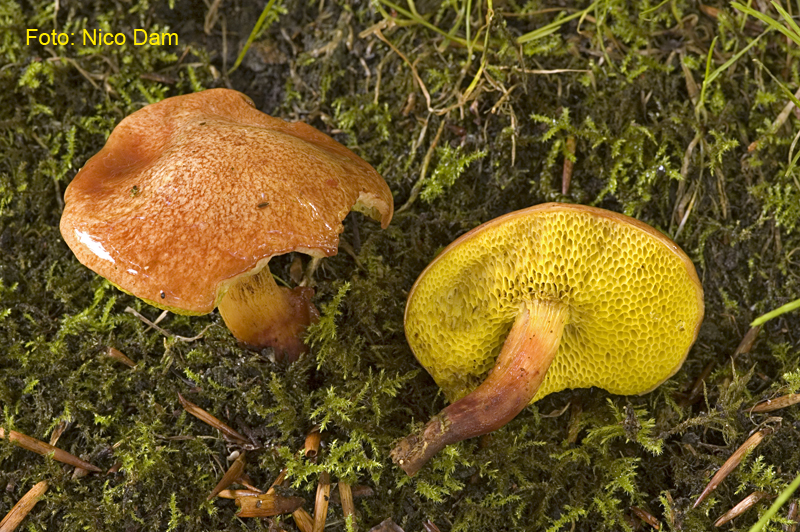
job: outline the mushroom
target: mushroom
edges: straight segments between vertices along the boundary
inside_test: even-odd
[[[704,310],[702,287],[692,262],[669,238],[645,224],[630,217],[597,208],[550,203],[507,214],[473,229],[449,245],[422,273],[410,292],[405,314],[405,333],[413,352],[452,403],[431,419],[421,430],[401,440],[392,452],[392,459],[412,476],[437,452],[449,444],[496,430],[510,421],[529,404],[562,389],[597,386],[615,394],[641,394],[651,391],[679,369],[698,333]]]
[[[225,322],[236,338],[254,347],[273,346],[278,358],[295,359],[306,349],[298,335],[319,315],[311,300],[313,289],[277,287],[267,265],[272,257],[295,251],[317,258],[336,255],[343,220],[352,208],[388,226],[393,212],[393,199],[387,184],[371,166],[348,149],[306,123],[289,123],[259,112],[250,98],[234,90],[215,89],[167,99],[147,106],[122,120],[110,135],[104,148],[87,162],[67,188],[61,226],[62,236],[80,261],[121,289],[155,306],[181,314],[203,315],[218,307]]]

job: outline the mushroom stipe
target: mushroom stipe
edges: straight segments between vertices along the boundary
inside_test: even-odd
[[[511,213],[476,228],[449,245],[422,273],[409,294],[405,317],[406,336],[415,355],[453,403],[431,419],[422,429],[400,441],[392,452],[392,459],[412,476],[434,455],[446,445],[496,430],[512,420],[524,407],[548,394],[568,388],[597,386],[617,394],[640,394],[650,391],[678,371],[697,335],[704,311],[702,288],[691,260],[667,237],[642,222],[599,208],[551,203]]]

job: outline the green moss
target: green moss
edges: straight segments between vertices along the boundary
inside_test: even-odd
[[[698,11],[698,3],[598,0],[584,19],[573,19],[520,46],[515,40],[574,12],[552,12],[553,2],[494,2],[491,24],[486,24],[488,2],[397,3],[402,12],[374,2],[281,2],[239,69],[226,76],[264,7],[236,0],[215,16],[202,1],[175,0],[174,5],[142,1],[124,3],[4,2],[0,8],[0,359],[1,426],[47,440],[61,421],[68,424],[57,445],[116,473],[76,478],[58,463],[0,440],[0,475],[10,488],[0,493],[0,516],[35,482],[47,478],[52,488],[26,521],[30,530],[268,530],[269,521],[237,519],[233,502],[204,499],[223,473],[234,445],[180,408],[179,392],[250,438],[247,472],[258,486],[267,487],[284,467],[293,488],[311,504],[319,472],[373,489],[374,495],[356,500],[361,531],[391,517],[406,530],[420,530],[427,519],[443,530],[630,530],[636,527],[630,506],[646,508],[669,530],[708,530],[718,516],[755,489],[779,494],[800,467],[795,407],[767,415],[746,413],[755,400],[800,390],[797,372],[799,316],[792,312],[766,324],[752,350],[730,358],[753,317],[799,297],[800,180],[792,146],[800,121],[793,112],[779,123],[790,90],[800,82],[800,49],[773,30],[726,67],[765,27],[718,1],[716,14]],[[424,173],[422,197],[383,231],[363,216],[351,213],[342,236],[353,252],[326,259],[316,275],[316,297],[323,318],[309,332],[310,354],[288,368],[271,361],[271,354],[238,346],[216,314],[194,317],[169,315],[158,325],[179,336],[203,338],[190,342],[163,336],[126,311],[128,305],[152,320],[161,312],[121,292],[80,265],[61,240],[58,227],[64,188],[122,118],[152,101],[221,85],[244,91],[267,113],[309,122],[350,147],[382,173],[401,206]],[[697,265],[706,292],[706,321],[683,369],[653,394],[623,399],[595,389],[566,392],[544,399],[492,436],[450,446],[410,480],[387,457],[392,444],[444,406],[446,402],[406,345],[402,323],[405,298],[419,272],[453,239],[492,217],[545,201],[579,202],[629,213],[673,236]],[[28,28],[78,33],[95,29],[129,34],[136,28],[178,33],[178,46],[40,45],[26,42]],[[690,507],[711,475],[754,429],[773,416],[783,420],[699,509]],[[323,425],[323,449],[316,463],[298,453],[310,428]],[[686,391],[709,363],[714,365],[695,404],[684,403]],[[767,504],[763,503],[728,527],[746,531]],[[131,369],[104,355],[111,345],[138,363]],[[348,530],[339,506],[332,505],[329,530]],[[574,163],[569,194],[560,193],[565,158]],[[291,257],[272,260],[276,275],[288,280]]]

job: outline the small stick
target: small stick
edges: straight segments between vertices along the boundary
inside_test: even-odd
[[[80,468],[86,469],[93,472],[101,472],[101,469],[65,451],[39,440],[18,432],[11,430],[8,433],[9,440],[30,451],[46,456],[51,454],[55,460]],[[0,428],[0,439],[6,438],[6,434],[3,428]]]
[[[47,481],[41,481],[33,486],[14,506],[6,516],[0,522],[0,532],[12,532],[14,531],[42,497],[49,487]]]
[[[339,494],[340,496],[341,504],[345,520],[351,519],[351,525],[354,530],[356,526],[356,517],[352,491],[351,486],[347,483],[339,480],[338,487]]]
[[[756,432],[752,435],[734,452],[713,477],[693,506],[695,508],[714,490],[715,490],[722,481],[729,474],[739,465],[746,454],[757,446],[762,440],[766,432],[772,432],[767,430]]]
[[[324,471],[320,473],[315,503],[314,517],[313,532],[322,532],[325,526],[328,510],[331,486],[330,479],[330,475]]]
[[[241,475],[246,464],[245,459],[246,452],[242,452],[232,464],[212,491],[207,497],[207,500],[211,500],[221,492],[237,480]]]
[[[719,527],[737,517],[753,506],[761,500],[769,495],[768,492],[756,491],[746,497],[717,520],[714,524],[715,527]]]
[[[250,443],[247,439],[235,430],[205,410],[193,403],[187,400],[179,393],[179,400],[184,409],[190,414],[223,433],[227,437],[242,445],[246,445]]]
[[[304,449],[304,453],[307,458],[312,459],[316,459],[319,451],[321,439],[321,435],[318,429],[314,428],[307,436],[305,440]]]

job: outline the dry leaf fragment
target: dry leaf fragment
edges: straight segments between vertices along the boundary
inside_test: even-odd
[[[13,532],[41,498],[48,489],[48,482],[42,481],[33,486],[14,506],[8,514],[0,522],[0,532]]]
[[[86,469],[93,472],[101,472],[101,469],[69,453],[49,444],[16,431],[10,430],[8,433],[8,439],[22,447],[33,452],[46,456],[51,454],[55,460],[80,468]],[[6,433],[3,428],[0,428],[0,439],[6,438]]]
[[[715,490],[725,477],[729,474],[739,465],[746,453],[757,446],[762,440],[766,433],[772,432],[766,428],[765,430],[756,432],[752,435],[734,452],[713,477],[693,506],[695,508],[714,490]]]
[[[193,403],[187,400],[180,394],[178,394],[181,404],[186,411],[190,414],[223,433],[223,435],[237,443],[244,445],[251,444],[247,439],[235,430],[205,410]]]
[[[299,497],[284,497],[275,492],[267,494],[263,494],[256,496],[250,496],[240,497],[235,500],[235,504],[240,507],[239,513],[235,514],[239,517],[267,517],[295,512],[305,502],[303,498]]]
[[[714,524],[716,528],[726,523],[745,512],[761,500],[770,495],[766,492],[756,491],[746,497],[717,520]]]

